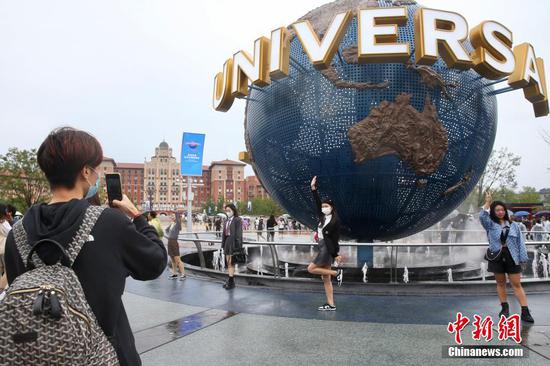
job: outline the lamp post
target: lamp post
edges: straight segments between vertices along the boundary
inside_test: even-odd
[[[149,211],[153,211],[153,197],[155,190],[155,186],[154,182],[150,181],[149,180],[147,190],[149,206]]]

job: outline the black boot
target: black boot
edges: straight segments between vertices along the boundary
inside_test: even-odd
[[[228,289],[227,288],[229,282],[229,278],[224,282],[223,287],[224,289]]]
[[[534,321],[533,317],[531,315],[527,306],[522,306],[521,309],[521,319],[524,323],[525,322],[533,323]]]
[[[234,277],[229,277],[227,284],[225,288],[226,290],[230,290],[234,288],[235,288]]]
[[[503,314],[507,319],[509,316],[509,304],[506,302],[504,302],[500,304],[502,308],[499,314],[499,319]]]

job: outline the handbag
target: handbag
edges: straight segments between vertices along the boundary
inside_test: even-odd
[[[242,248],[232,254],[232,259],[235,264],[246,264],[247,260],[247,256],[244,250]]]
[[[484,258],[485,259],[492,262],[499,262],[502,257],[502,246],[506,241],[509,233],[509,229],[505,232],[501,233],[501,246],[498,251],[493,251],[489,249],[491,248],[487,248]]]
[[[491,262],[498,262],[502,257],[502,247],[497,251],[493,251],[488,248],[485,254],[484,259]]]

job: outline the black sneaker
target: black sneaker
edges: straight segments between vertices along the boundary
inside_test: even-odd
[[[169,276],[169,280],[170,279],[174,280],[178,278],[178,275],[177,274],[173,274]]]
[[[223,287],[227,290],[230,290],[235,288],[235,284],[234,281],[228,281],[228,283]]]
[[[328,304],[329,303],[327,303],[323,305],[319,307],[318,306],[318,311],[335,311],[336,309],[336,307]]]
[[[522,308],[521,315],[521,320],[524,322],[534,323],[534,320],[530,313],[528,308]]]
[[[336,278],[338,287],[341,287],[343,280],[343,270],[338,268]]]

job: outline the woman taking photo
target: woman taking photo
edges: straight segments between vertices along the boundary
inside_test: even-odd
[[[319,311],[336,311],[333,295],[333,288],[331,280],[331,276],[335,276],[340,287],[343,279],[343,269],[331,270],[331,266],[335,259],[338,264],[342,263],[342,258],[339,254],[339,246],[340,222],[334,205],[332,201],[328,199],[321,201],[317,189],[317,177],[314,177],[311,182],[311,188],[314,198],[319,220],[317,231],[318,239],[318,248],[319,252],[313,261],[308,267],[308,272],[315,275],[320,275],[323,281],[327,300],[327,303],[318,308]]]
[[[222,245],[226,258],[226,262],[228,270],[228,281],[222,286],[227,290],[235,289],[234,275],[235,269],[233,261],[233,254],[242,250],[242,236],[243,238],[242,229],[242,220],[238,213],[236,206],[233,204],[229,204],[225,206],[225,211],[228,217],[223,228],[222,241]]]
[[[509,316],[509,305],[507,301],[506,282],[506,275],[507,273],[515,295],[521,306],[521,320],[525,322],[534,322],[527,305],[527,300],[520,281],[520,277],[522,268],[520,264],[528,262],[528,257],[525,242],[523,236],[517,223],[510,220],[508,216],[508,211],[504,203],[499,201],[492,202],[492,197],[490,192],[486,192],[485,199],[485,203],[480,213],[480,221],[487,233],[489,244],[488,252],[486,258],[488,261],[488,271],[494,273],[497,286],[497,291],[502,307],[499,316]]]
[[[100,182],[99,166],[104,158],[100,143],[88,133],[70,128],[63,128],[52,131],[37,150],[37,162],[47,179],[51,188],[51,200],[47,203],[36,204],[29,209],[23,219],[18,222],[7,237],[5,252],[5,260],[7,279],[10,284],[28,269],[24,263],[20,249],[29,247],[44,239],[54,240],[66,249],[75,247],[75,236],[84,223],[91,232],[72,265],[84,292],[85,297],[101,328],[114,347],[120,365],[140,365],[141,363],[121,297],[124,291],[127,276],[143,281],[155,279],[164,272],[167,261],[166,249],[155,231],[125,194],[121,201],[115,200],[111,204],[116,208],[106,208],[99,213],[94,224],[88,224],[88,211],[99,212],[91,208],[87,199],[98,193]],[[59,257],[59,250],[53,246],[40,246],[35,252],[44,263],[55,263]],[[35,357],[29,342],[27,354],[20,357]],[[104,364],[111,364],[109,355],[105,355]],[[59,357],[54,346],[52,357]],[[20,235],[22,229],[25,235]]]

